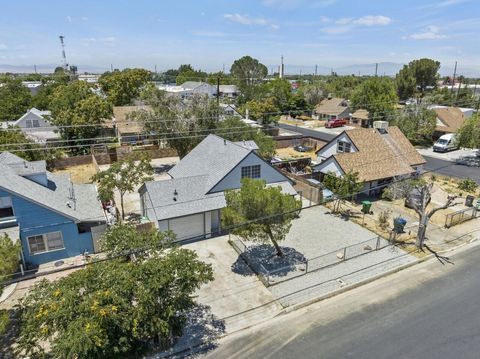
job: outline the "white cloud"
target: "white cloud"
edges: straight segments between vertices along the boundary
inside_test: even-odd
[[[80,43],[84,46],[89,46],[93,44],[98,43],[110,46],[112,46],[116,43],[117,39],[113,36],[108,36],[110,37],[90,38],[84,38],[80,40]]]
[[[84,16],[83,15],[80,19],[83,21],[86,21],[84,22],[88,21],[88,17]]]
[[[268,25],[268,20],[264,18],[260,17],[254,18],[256,17],[251,17],[247,15],[243,15],[236,13],[234,14],[224,14],[224,18],[230,21],[244,25]]]
[[[378,26],[384,26],[389,25],[393,20],[389,17],[381,15],[368,15],[363,17],[355,18],[341,18],[335,21],[336,26],[322,28],[321,31],[328,34],[340,34],[348,32],[358,27],[367,26],[365,27]]]
[[[353,21],[354,24],[368,26],[374,26],[378,25],[380,26],[387,25],[391,23],[392,19],[388,17],[380,15],[376,16],[368,15],[370,16],[364,16],[357,19]]]
[[[336,3],[338,1],[336,0],[321,0],[319,1],[315,1],[311,3],[311,7],[313,8],[317,8],[326,7],[330,6]]]
[[[440,28],[436,26],[430,25],[432,26],[429,26],[421,32],[415,33],[409,36],[409,38],[416,40],[434,40],[447,38],[447,36],[443,34],[440,33]],[[404,35],[403,39],[407,38]]]
[[[321,16],[320,19],[320,23],[324,24],[328,23],[332,21],[330,18],[323,16]]]
[[[7,45],[3,43],[0,43],[0,50],[4,50],[8,49]]]
[[[66,16],[66,20],[70,23],[72,22],[72,17],[70,16]]]

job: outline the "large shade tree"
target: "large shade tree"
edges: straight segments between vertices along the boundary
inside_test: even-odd
[[[21,81],[9,78],[4,78],[0,83],[0,121],[14,121],[20,118],[28,110],[31,105],[32,99],[30,92],[27,88],[22,85]]]
[[[83,143],[92,144],[91,138],[99,136],[102,132],[105,121],[111,119],[112,115],[112,107],[106,100],[92,92],[90,85],[83,81],[74,81],[57,87],[56,87],[51,96],[50,103],[50,107],[54,124],[61,127],[60,133],[65,140],[73,140],[67,143],[70,146]]]
[[[99,79],[99,84],[101,88],[107,96],[109,101],[115,106],[122,106],[132,104],[135,99],[140,95],[141,91],[151,78],[151,72],[144,69],[135,68],[133,69],[125,69],[121,71],[117,70],[104,73]]]
[[[231,232],[239,235],[249,240],[261,242],[271,242],[275,247],[277,256],[283,256],[282,250],[278,243],[285,239],[291,227],[293,219],[297,217],[302,205],[300,200],[295,199],[292,195],[282,193],[281,188],[272,186],[267,188],[265,181],[247,178],[243,178],[241,190],[231,190],[226,192],[227,207],[222,210],[221,218],[223,227],[231,230]]]
[[[245,56],[241,58],[236,60],[235,60],[231,67],[230,72],[235,79],[237,83],[242,94],[243,101],[248,101],[254,97],[255,89],[256,85],[261,84],[268,73],[267,67],[261,63],[256,59],[249,56]]]
[[[366,80],[357,87],[353,92],[351,98],[351,104],[354,109],[365,109],[368,111],[370,121],[384,120],[388,121],[392,120],[395,112],[395,107],[398,99],[394,83],[390,78],[382,77],[373,77]]]
[[[19,307],[19,320],[18,355],[24,357],[43,357],[46,350],[49,356],[56,358],[122,358],[136,356],[154,343],[165,345],[181,334],[190,310],[195,306],[193,294],[203,284],[213,280],[213,272],[211,266],[199,261],[195,252],[171,246],[172,234],[155,231],[138,233],[134,227],[121,225],[111,228],[100,242],[110,259],[92,264],[56,281],[51,282],[44,280],[36,285],[21,301]],[[118,258],[113,254],[122,254]]]

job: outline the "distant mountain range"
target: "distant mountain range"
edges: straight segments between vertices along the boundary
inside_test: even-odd
[[[340,67],[329,68],[324,66],[317,66],[317,74],[322,75],[329,75],[333,71],[340,75],[374,75],[376,66],[375,62],[370,64],[356,64]],[[403,63],[385,62],[380,62],[378,65],[378,75],[393,76],[397,74],[404,65]],[[291,65],[285,64],[285,74],[310,74],[314,73],[314,66],[303,66]],[[480,69],[466,68],[462,67],[459,65],[457,69],[457,74],[466,76],[467,77],[480,77]],[[441,76],[448,76],[453,75],[454,67],[442,66],[439,71]],[[268,68],[277,68],[272,66]]]
[[[317,66],[317,74],[322,75],[329,75],[332,70],[339,75],[375,75],[375,63],[369,64],[356,64],[340,67],[335,67]],[[378,75],[393,76],[402,68],[404,64],[391,62],[380,62],[378,65]],[[34,72],[34,65],[16,65],[0,64],[0,73],[10,72],[13,73],[30,73]],[[285,64],[285,73],[290,75],[297,74],[313,74],[315,70],[313,66],[306,66]],[[110,69],[106,67],[87,65],[78,65],[78,72],[81,73],[87,72],[92,73],[102,73]],[[457,69],[457,74],[469,77],[480,77],[480,69],[464,68],[460,64]],[[37,72],[42,73],[52,73],[59,64],[42,64],[36,66]],[[448,76],[453,74],[453,67],[442,66],[439,71],[441,76]],[[269,65],[268,68],[274,71],[278,71],[278,65]]]

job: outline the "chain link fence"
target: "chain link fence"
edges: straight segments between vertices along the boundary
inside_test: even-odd
[[[256,249],[266,245],[248,245],[238,236],[230,234],[229,241],[232,246],[259,277],[263,284],[267,286],[274,285],[299,276],[344,262],[349,260],[393,245],[392,243],[378,236],[356,244],[340,248],[336,250],[317,257],[307,258],[299,256],[292,258],[287,258],[279,259],[276,263],[272,261],[262,263],[262,259],[255,255]],[[282,261],[287,264],[282,266]],[[286,253],[285,257],[289,256]]]

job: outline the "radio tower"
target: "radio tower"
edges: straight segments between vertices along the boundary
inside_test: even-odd
[[[69,70],[68,65],[66,58],[65,47],[64,41],[64,37],[65,36],[61,35],[59,37],[61,43],[62,51],[62,66],[64,69],[64,70],[66,74]]]

